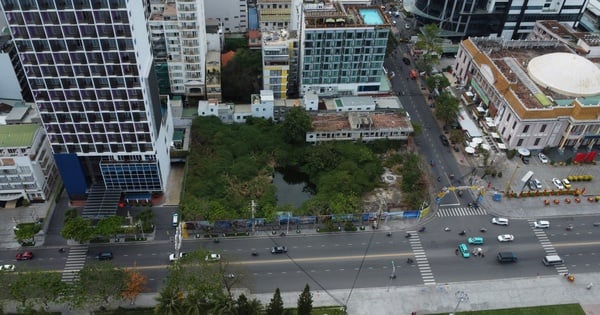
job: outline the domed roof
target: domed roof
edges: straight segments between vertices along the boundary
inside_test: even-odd
[[[548,88],[558,93],[575,97],[600,95],[600,70],[594,63],[587,59],[578,55],[570,53],[551,53],[533,58],[529,63],[527,67],[528,72],[531,79],[544,88]]]

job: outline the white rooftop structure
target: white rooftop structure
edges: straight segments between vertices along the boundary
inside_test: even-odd
[[[532,59],[528,64],[527,69],[532,80],[541,86],[546,87],[558,93],[573,97],[592,96],[600,94],[600,70],[594,63],[587,59],[578,55],[569,53],[558,52],[543,55]]]

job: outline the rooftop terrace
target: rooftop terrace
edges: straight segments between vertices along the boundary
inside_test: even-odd
[[[533,58],[547,54],[558,52],[573,53],[573,51],[566,45],[555,40],[537,41],[505,41],[481,39],[474,40],[480,50],[487,53],[490,59],[509,83],[511,88],[526,108],[534,109],[537,108],[544,108],[540,101],[535,95],[535,91],[540,91],[555,100],[564,99],[572,99],[572,97],[557,93],[550,89],[535,84],[527,74],[527,66]],[[519,67],[521,71],[513,71],[514,66]],[[535,86],[531,86],[532,82]]]
[[[0,147],[28,147],[32,145],[33,140],[36,130],[41,127],[36,124],[22,124],[18,125],[4,125],[0,126]]]
[[[312,126],[315,131],[328,131],[365,129],[363,130],[376,129],[410,128],[413,126],[412,125],[409,119],[396,113],[382,113],[354,112],[352,113],[335,113],[319,114],[312,117]],[[364,121],[368,121],[368,124],[362,126],[364,128],[353,128],[350,123],[351,118],[354,120],[360,119]]]

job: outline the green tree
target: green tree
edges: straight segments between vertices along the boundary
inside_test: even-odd
[[[66,289],[66,284],[62,282],[60,273],[46,272],[35,270],[25,272],[21,272],[14,275],[10,285],[3,281],[8,289],[9,297],[14,300],[19,302],[22,309],[30,309],[41,306],[46,311],[50,303],[59,301]]]
[[[286,143],[293,144],[304,144],[306,141],[306,133],[312,130],[311,118],[307,112],[301,107],[294,107],[285,115],[285,119],[281,126],[283,138]]]
[[[67,239],[72,239],[80,243],[82,243],[91,239],[92,239],[95,233],[93,227],[92,229],[91,220],[78,216],[66,221],[61,232],[61,236]]]
[[[98,262],[96,263],[86,264],[78,273],[79,277],[72,285],[72,298],[69,302],[74,308],[81,309],[87,307],[94,307],[108,305],[112,300],[121,300],[121,294],[124,290],[128,279],[127,275],[123,269],[117,268],[110,262]]]
[[[14,230],[15,236],[15,237],[19,243],[22,243],[33,242],[35,234],[39,232],[41,229],[41,224],[31,223],[26,223],[24,224],[18,224]]]
[[[236,49],[234,57],[222,68],[221,82],[223,99],[234,102],[248,103],[252,94],[258,94],[261,84],[261,67],[262,61],[260,52],[242,48]]]
[[[105,236],[110,237],[115,237],[118,232],[122,230],[122,226],[124,222],[124,218],[120,216],[110,216],[100,219],[96,225],[96,234]]]
[[[224,275],[219,263],[213,263],[205,261],[205,258],[209,253],[203,250],[200,250],[189,253],[184,257],[168,267],[168,273],[165,279],[165,284],[162,288],[157,299],[157,304],[156,308],[157,312],[162,313],[175,312],[179,311],[186,314],[205,314],[213,312],[227,314],[228,310],[232,308],[234,304],[232,300],[222,289]]]
[[[436,104],[435,117],[441,120],[446,124],[450,124],[456,120],[459,109],[459,101],[454,97],[447,91],[443,91],[440,95],[436,100]]]
[[[440,91],[444,89],[449,86],[450,86],[450,82],[449,81],[444,75],[440,74],[436,74],[431,76],[427,77],[426,81],[426,85],[429,90],[433,90],[436,88]]]
[[[308,282],[297,300],[297,314],[300,315],[310,315],[312,312],[313,305],[312,293],[310,292],[310,288],[308,284]]]
[[[284,306],[283,301],[281,297],[280,289],[276,287],[276,290],[269,304],[267,305],[266,310],[266,315],[279,315],[283,314],[284,310]]]
[[[152,229],[154,215],[152,209],[146,209],[139,213],[136,217],[136,221],[139,222],[141,228],[143,232],[147,232]]]
[[[442,45],[443,39],[439,36],[440,30],[436,24],[429,24],[423,27],[423,31],[418,34],[418,39],[414,46],[418,49],[423,50],[423,70],[429,73],[434,65],[439,63],[439,59],[443,53]]]
[[[163,287],[156,298],[156,304],[154,308],[155,314],[174,315],[183,313],[183,304],[182,302],[183,298],[181,293],[177,288],[170,286],[163,286]]]
[[[263,308],[262,304],[257,299],[253,299],[249,301],[246,296],[242,292],[236,301],[236,315],[255,315],[262,314]]]

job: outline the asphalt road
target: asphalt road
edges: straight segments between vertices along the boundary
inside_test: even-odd
[[[405,286],[424,283],[420,271],[425,266],[420,262],[408,264],[406,258],[416,258],[410,241],[400,232],[394,232],[390,238],[383,232],[360,232],[356,233],[322,234],[264,238],[221,239],[220,243],[214,243],[210,240],[185,240],[181,249],[188,252],[198,249],[221,253],[224,261],[230,261],[226,270],[240,276],[239,286],[249,288],[253,292],[272,292],[276,286],[285,291],[300,291],[307,282],[314,288],[329,289],[365,287]],[[557,274],[556,268],[544,266],[541,262],[548,248],[555,249],[564,260],[567,268],[573,273],[596,272],[600,271],[600,263],[597,258],[600,254],[600,227],[593,226],[592,222],[600,222],[600,216],[554,218],[550,220],[550,229],[534,231],[530,220],[511,220],[509,227],[491,225],[491,216],[437,217],[426,224],[426,232],[418,233],[418,239],[426,254],[428,267],[431,269],[437,283],[471,280],[480,281],[503,278],[526,277]],[[90,245],[87,262],[92,262],[99,251],[113,251],[115,258],[112,263],[121,267],[136,267],[149,277],[148,289],[158,290],[167,272],[168,256],[173,250],[173,244],[169,240],[150,243]],[[15,252],[0,252],[0,264],[16,264],[18,270],[36,269],[62,271],[69,253],[60,253],[54,248],[34,248],[35,258],[31,261],[14,261]],[[456,246],[471,236],[483,236],[486,242],[480,246],[486,256],[465,258],[455,255]],[[520,258],[516,264],[499,264],[495,258],[498,251],[512,251]],[[270,248],[276,245],[288,246],[288,254],[270,254]],[[514,234],[515,242],[501,243],[496,240],[498,234]],[[467,232],[464,237],[458,234],[461,229]],[[484,234],[478,230],[482,227],[488,228]],[[565,229],[570,224],[574,226],[570,232]],[[252,251],[257,251],[259,256],[251,256]],[[445,232],[443,227],[449,227],[451,231]],[[393,279],[389,279],[393,272],[397,276]]]
[[[398,96],[404,108],[410,115],[411,120],[420,124],[423,128],[423,134],[415,136],[414,141],[425,164],[433,160],[433,166],[429,165],[423,167],[430,169],[432,185],[438,191],[445,187],[465,184],[459,177],[467,171],[462,169],[454,159],[449,159],[448,156],[452,156],[451,147],[443,145],[440,139],[441,134],[445,134],[436,121],[430,106],[435,101],[424,98],[417,81],[408,79],[408,71],[414,68],[414,60],[410,55],[406,44],[400,43],[396,51],[387,58],[385,64],[389,71],[394,71],[397,75],[391,80],[393,89]],[[447,205],[465,205],[473,201],[474,197],[470,191],[466,191],[461,199],[453,192],[444,197],[443,203]],[[402,60],[404,56],[411,60],[410,65],[405,65]],[[453,173],[456,178],[451,178]]]

